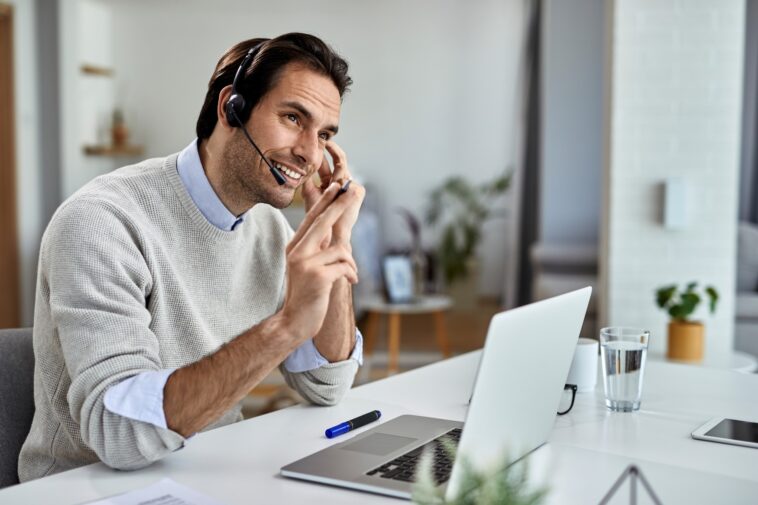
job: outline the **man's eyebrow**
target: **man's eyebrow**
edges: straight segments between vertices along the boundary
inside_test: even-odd
[[[287,101],[282,104],[285,106],[297,110],[305,119],[311,120],[313,116],[311,112],[304,106],[300,103],[296,101]],[[332,133],[332,135],[336,135],[339,129],[337,125],[327,125],[324,129]]]

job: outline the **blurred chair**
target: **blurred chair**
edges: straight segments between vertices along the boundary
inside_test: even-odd
[[[19,483],[17,469],[19,452],[29,432],[35,409],[33,391],[34,359],[32,336],[32,328],[8,329],[0,330],[0,488]]]

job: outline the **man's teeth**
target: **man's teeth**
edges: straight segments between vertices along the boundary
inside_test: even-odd
[[[289,177],[295,180],[299,180],[302,176],[298,173],[292,170],[291,170],[284,166],[279,163],[276,163],[275,166],[277,169],[283,172]]]

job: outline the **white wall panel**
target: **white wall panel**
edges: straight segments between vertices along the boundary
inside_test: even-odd
[[[707,315],[704,303],[697,315],[706,323],[707,352],[728,352],[733,342],[737,211],[745,9],[744,0],[703,1],[675,0],[615,0],[612,17],[612,63],[610,71],[610,138],[605,186],[606,197],[601,264],[606,293],[602,324],[643,326],[652,330],[651,348],[664,350],[667,316],[654,305],[654,289],[667,283],[694,281],[715,285],[723,297],[715,317]],[[681,230],[667,230],[663,223],[663,182],[671,176],[683,180],[688,187],[688,226]]]

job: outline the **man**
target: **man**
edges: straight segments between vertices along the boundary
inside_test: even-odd
[[[234,46],[217,62],[197,124],[198,139],[180,153],[126,167],[93,180],[60,206],[45,232],[40,255],[34,331],[36,415],[19,459],[19,478],[24,481],[100,460],[117,469],[141,468],[183,446],[188,436],[241,419],[239,401],[278,364],[288,383],[313,404],[334,405],[351,385],[361,358],[361,339],[355,328],[351,302],[351,285],[359,280],[350,247],[351,231],[365,193],[355,181],[338,197],[340,186],[350,178],[344,152],[331,139],[337,133],[342,96],[351,82],[345,62],[320,40],[306,34],[288,34],[272,39],[252,39]],[[308,214],[294,233],[277,209],[290,205],[296,188],[301,186]],[[318,172],[322,183],[317,187],[310,177]],[[332,156],[333,172],[324,151]]]

